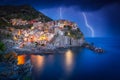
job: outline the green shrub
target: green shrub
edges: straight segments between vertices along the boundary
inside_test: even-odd
[[[5,50],[5,46],[3,42],[0,41],[0,51],[4,51]]]

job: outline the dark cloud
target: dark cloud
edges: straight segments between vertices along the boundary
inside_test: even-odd
[[[56,7],[63,6],[67,6],[67,7],[71,6],[75,6],[81,9],[82,10],[92,11],[93,10],[97,10],[103,7],[104,6],[114,3],[116,3],[120,4],[120,0],[1,0],[1,3],[0,4],[3,5],[17,5],[28,4],[33,6],[37,8],[43,8],[41,9],[46,8]]]
[[[119,16],[120,12],[120,5],[118,4],[114,4],[114,5],[106,7],[107,8],[103,10],[104,14],[104,15],[106,18],[106,23],[107,23],[109,28],[108,28],[110,32],[114,33],[114,36],[119,36],[120,38],[120,14]]]

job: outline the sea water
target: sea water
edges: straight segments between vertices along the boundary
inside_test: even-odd
[[[31,78],[34,80],[120,80],[120,39],[108,38],[88,38],[85,40],[91,43],[92,41],[96,47],[100,47],[106,51],[103,53],[96,53],[87,49],[83,48],[77,48],[79,47],[74,48],[70,48],[64,51],[60,50],[58,53],[46,55],[35,55],[33,54],[29,56],[30,61],[31,59],[31,63],[33,66],[32,70],[32,74]]]

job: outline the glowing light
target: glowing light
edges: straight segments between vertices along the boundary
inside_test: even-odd
[[[84,12],[82,14],[84,18],[86,27],[90,29],[92,36],[93,38],[95,36],[93,28],[88,24],[88,21],[86,16]]]
[[[25,61],[26,55],[19,55],[17,59],[18,60],[17,65],[21,65],[25,64]]]
[[[19,35],[21,35],[21,31],[19,29],[18,34]]]
[[[67,34],[70,35],[70,33]]]
[[[61,6],[59,10],[60,14],[59,15],[60,19],[62,19],[62,9]]]
[[[18,39],[15,35],[13,38],[14,40],[18,40]]]
[[[31,27],[31,30],[35,29],[33,28],[35,27]]]
[[[39,39],[40,40],[48,40],[46,35],[41,35]]]

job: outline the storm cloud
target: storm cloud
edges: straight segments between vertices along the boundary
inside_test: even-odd
[[[120,0],[22,0],[24,1],[18,0],[1,0],[0,5],[21,5],[25,4],[32,5],[34,7],[41,9],[50,8],[62,6],[69,7],[70,6],[74,6],[78,8],[83,11],[91,11],[98,10],[107,5],[115,3],[120,4]]]

